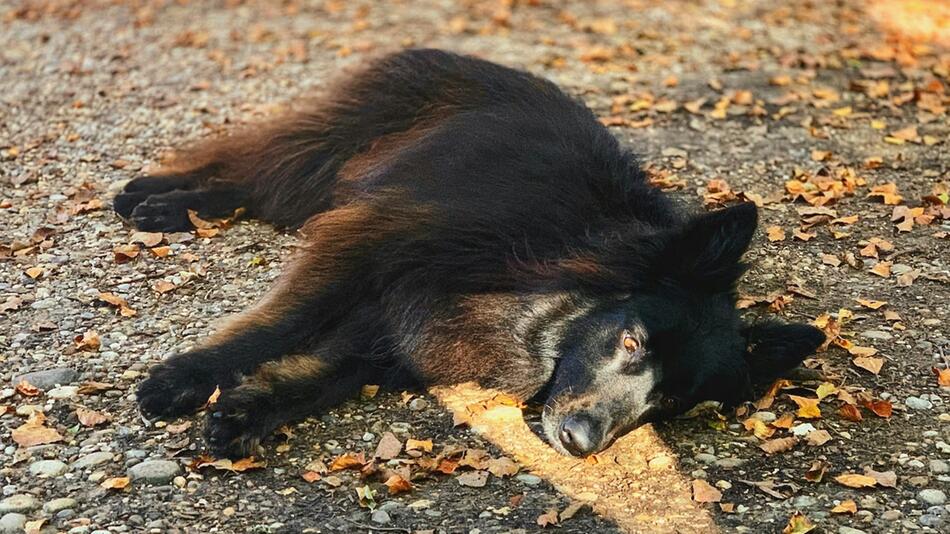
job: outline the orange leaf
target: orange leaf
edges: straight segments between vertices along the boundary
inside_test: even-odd
[[[408,480],[397,474],[398,475],[393,475],[387,479],[384,483],[387,487],[390,495],[394,495],[410,491],[413,489],[413,485]]]
[[[795,447],[799,440],[795,437],[787,437],[783,438],[772,439],[764,442],[759,445],[759,448],[770,455],[787,451]]]
[[[858,488],[871,487],[876,484],[876,480],[872,477],[869,476],[851,473],[845,473],[834,478],[838,483],[851,488]]]
[[[887,418],[891,417],[893,410],[892,404],[886,400],[872,400],[868,401],[864,401],[861,406],[863,406],[871,411],[876,415],[883,418]]]
[[[115,477],[107,479],[100,483],[100,487],[107,489],[111,489],[120,490],[126,488],[130,483],[130,477]]]
[[[859,422],[863,420],[861,413],[855,405],[851,404],[844,404],[839,410],[839,414],[844,418],[850,421],[855,422]]]
[[[844,513],[853,514],[857,512],[857,507],[855,501],[849,499],[844,501],[843,501],[831,509],[831,513]]]
[[[76,411],[77,418],[82,426],[91,427],[108,422],[111,419],[106,415],[100,412],[82,407],[78,407]]]
[[[34,411],[25,424],[13,430],[11,434],[12,440],[22,447],[28,447],[61,441],[63,438],[57,430],[44,426],[46,418],[42,412]]]
[[[785,231],[781,227],[777,226],[770,226],[767,230],[767,239],[771,242],[776,242],[785,240],[786,236]]]
[[[860,356],[853,359],[852,363],[856,366],[866,370],[876,375],[880,373],[884,363],[884,359],[882,358]]]
[[[950,368],[940,369],[933,367],[932,370],[937,377],[939,385],[943,387],[950,387]]]
[[[348,452],[334,459],[329,467],[329,471],[335,471],[349,469],[360,469],[366,463],[363,453],[358,453]]]

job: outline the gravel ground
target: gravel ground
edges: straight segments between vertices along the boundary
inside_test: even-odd
[[[948,287],[948,86],[950,13],[940,1],[621,1],[566,4],[548,1],[315,2],[15,0],[0,6],[0,477],[0,532],[40,532],[528,532],[547,526],[566,532],[806,531],[812,525],[825,532],[946,532],[950,525],[950,391],[937,380],[950,358]],[[279,434],[263,453],[267,467],[199,465],[203,460],[200,418],[151,425],[136,412],[133,389],[151,364],[200,342],[225,316],[245,308],[266,290],[297,241],[254,222],[240,222],[213,235],[138,236],[110,212],[111,197],[124,183],[178,145],[268,115],[288,100],[371,55],[422,44],[471,53],[548,76],[588,102],[627,144],[642,154],[658,184],[692,207],[752,199],[761,205],[762,230],[750,255],[755,264],[740,290],[750,313],[816,321],[838,337],[772,397],[730,413],[710,413],[635,432],[589,463],[557,457],[532,437],[519,416],[505,424],[485,415],[516,409],[494,401],[468,425],[453,426],[453,417],[472,415],[472,403],[451,392],[366,396]],[[333,469],[335,459],[348,452],[372,457],[381,440],[432,440],[433,452],[406,449],[380,465],[411,476],[414,490],[389,496],[375,474]],[[442,474],[423,467],[429,458],[457,460],[465,452],[457,472]]]

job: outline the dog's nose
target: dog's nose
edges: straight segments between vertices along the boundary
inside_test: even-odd
[[[599,445],[599,433],[597,423],[589,416],[582,414],[573,414],[564,419],[560,428],[560,440],[562,444],[569,453],[575,456],[586,456],[594,452]]]

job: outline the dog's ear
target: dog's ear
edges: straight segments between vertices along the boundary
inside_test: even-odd
[[[754,203],[744,203],[735,206],[696,216],[674,233],[664,251],[663,260],[658,263],[666,272],[691,285],[715,291],[728,290],[732,287],[745,270],[745,266],[741,261],[742,256],[748,248],[757,226],[757,211]]]
[[[820,329],[804,324],[785,324],[773,321],[766,321],[745,327],[743,331],[747,341],[746,359],[749,369],[750,379],[753,384],[760,384],[780,378],[782,374],[796,367],[825,342],[825,335]]]

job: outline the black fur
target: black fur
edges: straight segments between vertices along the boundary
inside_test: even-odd
[[[187,209],[217,217],[241,206],[249,215],[283,227],[302,227],[308,246],[264,300],[198,348],[157,365],[137,392],[141,408],[149,414],[173,417],[197,409],[217,385],[225,391],[209,420],[208,435],[217,452],[234,456],[249,454],[274,427],[339,402],[368,381],[399,387],[475,381],[545,402],[545,427],[552,446],[578,456],[594,452],[637,425],[673,415],[708,397],[734,403],[747,395],[751,381],[769,380],[797,364],[819,344],[820,333],[808,326],[742,327],[734,307],[734,285],[744,269],[741,260],[756,227],[755,206],[745,205],[698,216],[680,214],[660,191],[648,185],[636,161],[583,105],[546,80],[488,62],[435,50],[411,50],[381,58],[282,118],[186,151],[159,175],[134,179],[115,200],[115,210],[141,229],[173,231],[188,227]],[[748,354],[747,337],[757,348]]]

